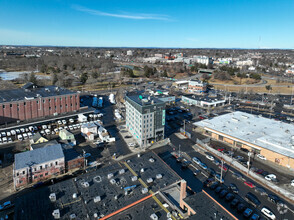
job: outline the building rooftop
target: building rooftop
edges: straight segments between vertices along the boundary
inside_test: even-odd
[[[55,140],[51,140],[46,142],[36,144],[32,144],[31,147],[33,150],[37,150],[35,149],[46,147],[52,145],[56,145],[59,143]]]
[[[233,217],[231,216],[216,203],[207,196],[204,192],[201,192],[187,197],[183,200],[197,213],[194,215],[189,217],[189,219],[217,219],[229,220],[233,220]]]
[[[164,104],[164,102],[153,96],[149,96],[144,94],[137,94],[139,95],[126,96],[129,98],[133,101],[141,106],[144,106],[158,104]]]
[[[41,87],[31,88],[32,85],[29,85],[25,84],[28,85],[23,88],[8,90],[1,90],[0,93],[0,103],[23,100],[28,100],[39,97],[49,97],[54,96],[71,94],[75,94],[76,93],[69,90],[55,86],[51,86]]]
[[[54,144],[56,145],[52,145],[40,148],[30,151],[23,152],[21,153],[15,154],[15,165],[14,169],[16,170],[31,166],[37,164],[43,163],[49,161],[58,159],[64,157],[64,155],[60,144]]]
[[[124,163],[118,162],[91,172],[84,174],[72,179],[57,183],[53,185],[40,188],[17,198],[15,202],[15,219],[52,219],[52,212],[56,209],[60,210],[61,219],[69,219],[70,214],[75,214],[77,219],[87,219],[87,215],[92,219],[95,213],[100,217],[108,215],[137,201],[150,195],[149,193],[143,194],[142,189],[146,187],[138,180],[132,180],[133,174]],[[140,157],[134,156],[127,160],[127,163],[136,174],[140,176],[144,183],[154,192],[179,180],[179,178],[168,166],[164,164],[158,156],[152,152],[148,152]],[[51,203],[49,196],[52,192],[56,194],[56,201]],[[124,187],[134,186],[126,195]],[[156,176],[158,173],[162,174],[162,178],[157,180]],[[153,178],[153,183],[148,183],[147,178]],[[93,201],[98,196],[100,196],[101,201]],[[77,193],[77,198],[73,198],[73,193]],[[143,167],[145,172],[139,173]],[[148,160],[153,157],[152,163]],[[114,175],[109,178],[109,174]],[[116,181],[112,183],[109,181]],[[128,212],[129,210],[124,211]]]
[[[62,147],[64,153],[65,161],[69,161],[75,159],[79,157],[82,157],[82,155],[75,150],[72,146],[68,144],[64,144]]]
[[[222,101],[222,102],[226,100],[220,97],[221,96],[217,97],[213,97],[198,95],[190,94],[186,94],[182,96],[189,98],[190,99],[191,99],[199,101],[209,102],[210,103]]]
[[[274,152],[284,155],[288,157],[294,158],[294,125],[286,123],[272,119],[270,119],[259,116],[238,111],[235,112],[219,116],[212,119],[208,119],[193,123],[197,126],[202,127],[214,130],[253,144],[251,147],[256,148],[255,144],[256,145]]]

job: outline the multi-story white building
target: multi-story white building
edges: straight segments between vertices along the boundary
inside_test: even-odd
[[[194,62],[203,64],[208,65],[210,63],[212,63],[212,58],[205,56],[193,56],[193,60]]]
[[[145,147],[148,145],[158,141],[164,139],[165,114],[165,103],[158,99],[153,97],[141,95],[135,95],[131,96],[126,96],[126,126],[130,134],[136,139],[138,143],[141,147]]]

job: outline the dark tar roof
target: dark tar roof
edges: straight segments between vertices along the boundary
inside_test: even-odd
[[[61,158],[65,157],[64,156],[61,145],[59,144],[54,144],[56,145],[52,145],[36,149],[31,151],[27,151],[22,153],[15,154],[15,167],[14,169],[16,170],[31,166],[36,164],[40,164],[48,161],[55,160]]]
[[[218,219],[222,218],[224,220],[233,220],[233,217],[232,217],[216,203],[203,192],[201,192],[187,197],[183,200],[197,213],[194,215],[189,217],[189,219],[215,219],[215,214],[217,218]]]
[[[72,146],[68,145],[63,145],[62,148],[64,153],[65,159],[65,161],[69,161],[75,159],[79,157],[82,157],[82,155],[77,152]]]
[[[152,96],[150,96],[143,94],[137,94],[139,95],[134,95],[128,96],[131,100],[135,102],[141,106],[151,105],[156,104],[164,104],[164,102]],[[150,97],[150,100],[147,99]],[[153,100],[153,104],[151,103]],[[142,99],[140,97],[141,95]]]
[[[11,90],[1,90],[0,93],[0,103],[15,101],[26,100],[28,100],[33,98],[37,98],[37,94],[39,94],[41,98],[42,97],[46,97],[64,95],[70,94],[74,94],[76,93],[69,90],[55,86],[51,86],[36,88],[31,88],[32,85],[25,85],[24,88],[15,89]],[[28,89],[25,88],[30,88]]]

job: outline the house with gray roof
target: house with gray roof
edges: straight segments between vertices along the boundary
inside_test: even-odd
[[[64,173],[65,165],[65,161],[64,154],[62,148],[60,144],[55,144],[35,149],[31,151],[22,152],[22,153],[15,154],[15,159],[13,171],[14,183],[15,189],[25,185],[38,182],[43,181],[52,177]]]

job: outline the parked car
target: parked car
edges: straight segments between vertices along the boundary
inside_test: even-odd
[[[254,184],[248,181],[244,181],[244,184],[251,188],[254,188],[256,186]]]
[[[222,163],[218,160],[216,159],[214,159],[213,163],[218,166],[220,164]]]
[[[277,196],[272,194],[268,194],[268,200],[275,204],[278,204],[280,200],[281,199]]]
[[[6,137],[6,132],[1,132],[1,136],[4,137]]]
[[[12,201],[8,201],[4,202],[1,206],[0,204],[0,211],[2,211],[6,209],[8,209],[14,206],[11,202]]]
[[[242,212],[247,208],[245,204],[241,203],[239,203],[237,208],[238,212]]]
[[[227,199],[225,200],[229,202],[232,201],[235,197],[235,195],[231,193],[229,193],[227,194],[225,199]]]
[[[257,197],[253,194],[250,192],[248,192],[245,197],[246,201],[250,203],[255,207],[257,207],[261,204]]]
[[[219,185],[219,183],[218,182],[214,182],[214,183],[210,185],[210,189],[215,190]]]
[[[222,152],[226,149],[224,148],[219,148],[217,150],[220,152]]]
[[[200,163],[199,166],[205,170],[208,168],[206,164],[204,163]]]
[[[199,158],[195,157],[192,158],[192,159],[195,163],[199,165],[201,162],[201,160]]]
[[[21,134],[20,133],[17,137],[18,140],[21,141],[23,140],[23,138]]]
[[[215,190],[215,193],[221,193],[219,192],[224,189],[223,188],[222,186],[218,186]]]
[[[243,175],[241,173],[235,172],[231,175],[235,178],[241,180],[243,179]]]
[[[225,164],[223,165],[220,164],[219,167],[221,169],[223,169],[223,171],[227,171],[228,169],[228,168]]]
[[[259,220],[260,218],[261,217],[257,214],[255,213],[251,216],[250,220]]]
[[[62,120],[62,124],[65,125],[67,124],[66,120]]]
[[[257,156],[259,159],[266,160],[266,157],[262,156],[264,155],[258,154],[257,155]]]
[[[264,178],[269,181],[273,181],[271,180],[276,179],[276,175],[274,174],[269,174],[264,177]]]
[[[206,158],[212,161],[214,160],[214,157],[210,155],[206,155]]]
[[[215,179],[219,181],[220,183],[224,183],[224,179],[220,177],[222,176],[218,173],[215,175]]]
[[[11,133],[9,132],[6,133],[8,138],[9,137],[11,136]]]
[[[235,200],[234,198],[230,204],[231,207],[233,208],[237,206],[240,201],[238,200],[240,199],[235,198]]]
[[[62,121],[60,120],[57,121],[58,125],[62,125]]]
[[[210,176],[215,176],[216,173],[214,169],[212,168],[208,168],[207,171],[208,172]]]
[[[28,135],[25,133],[23,133],[23,136],[24,140],[28,139]]]
[[[272,219],[270,220],[275,220],[276,218],[275,214],[267,207],[264,207],[261,209],[261,213],[266,216],[266,217]]]
[[[204,187],[209,187],[209,185],[213,183],[214,179],[213,178],[210,178],[206,179],[203,183]]]
[[[72,119],[69,119],[70,124],[71,123],[74,123],[74,119],[70,118]]]
[[[224,189],[220,192],[220,196],[219,194],[220,198],[224,198],[228,193],[229,192],[225,189]]]
[[[191,165],[192,162],[190,161],[184,161],[181,165],[182,168],[186,168]]]
[[[267,194],[264,188],[260,187],[256,187],[255,190],[255,191],[261,195],[267,195]]]
[[[234,193],[238,194],[239,191],[237,186],[235,185],[237,184],[232,183],[229,185],[229,189]]]
[[[253,212],[253,210],[249,208],[247,208],[243,213],[243,214],[247,219]]]
[[[193,174],[195,176],[196,176],[201,173],[201,171],[197,169],[194,169]]]
[[[16,131],[14,130],[9,131],[11,132],[11,135],[16,135]]]

